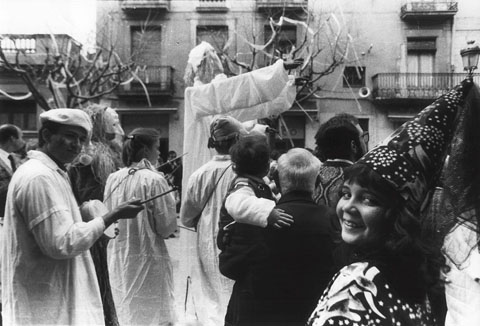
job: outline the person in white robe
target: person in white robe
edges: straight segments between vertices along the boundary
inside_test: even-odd
[[[146,208],[137,219],[118,221],[118,236],[109,242],[107,256],[112,292],[120,325],[171,325],[176,322],[173,285],[172,266],[169,254],[164,239],[173,234],[177,226],[176,219],[176,204],[173,191],[146,203]],[[155,129],[145,128],[137,128],[131,132],[124,143],[123,154],[123,162],[126,166],[108,177],[104,194],[104,201],[108,209],[114,207],[119,203],[129,198],[139,198],[145,200],[166,192],[171,189],[162,173],[156,171],[154,165],[159,156],[159,143],[160,135]]]
[[[206,145],[211,134],[210,127],[217,117],[226,115],[243,122],[276,116],[292,107],[296,94],[294,75],[289,75],[282,60],[278,60],[274,65],[229,78],[224,75],[221,63],[212,46],[205,41],[190,51],[187,70],[191,70],[189,86],[185,91],[184,132],[184,151],[187,155],[183,165],[182,206],[180,214],[182,223],[186,226],[192,226],[192,218],[202,212],[197,227],[196,245],[188,245],[192,250],[184,262],[191,270],[192,292],[195,318],[204,326],[212,326],[223,325],[227,307],[233,286],[233,282],[220,274],[218,264],[219,251],[215,244],[218,228],[219,211],[229,184],[236,175],[229,168],[217,187],[222,190],[215,191],[211,199],[203,211],[200,210],[209,190],[213,188],[213,182],[227,166],[231,164],[228,152],[219,153]]]
[[[89,116],[83,110],[73,109],[55,109],[40,114],[41,128],[39,132],[39,150],[28,152],[29,160],[18,168],[11,181],[8,192],[1,249],[3,325],[104,325],[103,309],[94,267],[89,249],[102,234],[106,228],[120,218],[134,218],[143,208],[139,200],[132,200],[101,216],[97,216],[88,222],[83,222],[80,210],[73,194],[66,170],[65,165],[72,162],[88,139],[92,126]]]

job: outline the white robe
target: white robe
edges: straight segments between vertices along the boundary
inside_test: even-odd
[[[44,153],[37,151],[29,151],[30,160],[21,165],[14,175],[9,186],[4,223],[2,245],[2,313],[4,325],[104,325],[103,309],[95,270],[89,249],[103,233],[105,226],[102,218],[98,217],[87,223],[83,221],[66,172],[62,170]]]
[[[171,261],[164,240],[176,230],[176,219],[175,202],[172,192],[145,204],[145,209],[138,214],[136,218],[120,220],[118,225],[119,231],[118,237],[110,241],[108,247],[108,265],[112,292],[120,325],[167,325],[171,322],[175,322],[172,270]],[[112,209],[121,203],[135,198],[143,200],[171,189],[161,173],[155,171],[149,161],[144,160],[130,167],[138,170],[129,176],[130,168],[124,168],[110,175],[105,186],[104,200],[107,208]]]
[[[234,282],[220,274],[218,258],[219,250],[216,244],[216,238],[218,230],[219,213],[230,184],[236,176],[232,169],[229,155],[217,155],[191,175],[186,191],[186,195],[181,207],[181,222],[188,227],[194,227],[194,219],[201,211],[207,198],[214,188],[212,196],[203,210],[197,226],[197,239],[195,253],[191,268],[192,284],[192,293],[195,312],[202,326],[223,325],[226,311]],[[215,184],[225,170],[225,172],[215,189]]]
[[[476,326],[480,325],[480,254],[478,249],[477,236],[476,232],[460,224],[450,233],[445,237],[443,250],[446,252],[447,266],[451,269],[446,274],[447,282],[445,285],[445,292],[448,311],[446,317],[445,326]]]

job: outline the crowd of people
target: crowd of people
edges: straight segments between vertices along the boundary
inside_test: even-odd
[[[195,231],[196,242],[190,274],[195,305],[195,324],[203,326],[386,325],[399,326],[422,325],[480,325],[480,259],[477,209],[446,214],[446,203],[456,208],[455,197],[449,197],[448,185],[456,173],[443,167],[445,163],[456,165],[459,145],[466,147],[475,139],[456,140],[459,121],[467,121],[464,114],[479,109],[480,97],[477,87],[469,78],[430,105],[369,151],[368,136],[353,115],[339,113],[321,124],[315,137],[316,149],[293,148],[278,156],[272,151],[270,140],[262,128],[251,128],[230,115],[216,115],[209,124],[208,141],[199,145],[216,152],[211,159],[191,174],[182,190],[181,162],[174,151],[169,151],[167,163],[159,164],[160,133],[154,129],[138,127],[125,136],[114,109],[93,104],[84,109],[55,109],[41,113],[38,145],[22,158],[26,145],[20,128],[11,124],[0,125],[0,213],[3,218],[1,238],[1,259],[2,321],[5,325],[175,325],[180,319],[174,307],[174,272],[165,241],[177,230],[177,215],[182,225]],[[442,173],[448,173],[445,183],[438,187]]]

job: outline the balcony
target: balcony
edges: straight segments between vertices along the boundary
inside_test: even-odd
[[[308,5],[308,0],[256,0],[257,10],[262,11],[267,11],[273,9],[297,10],[300,10],[304,8]]]
[[[137,75],[146,86],[149,96],[170,96],[174,93],[173,84],[173,68],[170,66],[150,66],[137,71]],[[138,81],[134,80],[129,84],[121,86],[118,92],[118,96],[141,96],[145,95],[145,91],[141,84]]]
[[[458,2],[447,2],[427,1],[411,2],[409,1],[401,7],[401,19],[405,21],[418,20],[420,19],[425,20],[443,20],[451,18],[455,15],[458,10]]]
[[[380,73],[372,76],[373,88],[372,93],[375,101],[398,102],[409,100],[433,100],[443,94],[466,78],[466,74],[462,73]],[[474,81],[478,84],[480,81],[480,75],[474,75]]]
[[[150,10],[154,9],[159,10],[164,10],[169,11],[170,7],[170,0],[122,0],[121,4],[121,8],[126,11],[145,10]]]
[[[229,10],[225,0],[199,0],[197,4],[196,10],[199,12],[226,12]]]

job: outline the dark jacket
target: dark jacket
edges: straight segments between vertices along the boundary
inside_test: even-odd
[[[263,229],[263,240],[269,255],[264,259],[250,266],[244,278],[236,282],[234,288],[237,298],[232,297],[227,314],[232,325],[304,325],[326,286],[334,274],[332,252],[334,245],[332,238],[330,220],[335,212],[325,206],[316,205],[312,198],[310,193],[298,191],[284,194],[276,206],[294,217],[294,224],[288,228],[277,229],[269,227]]]

